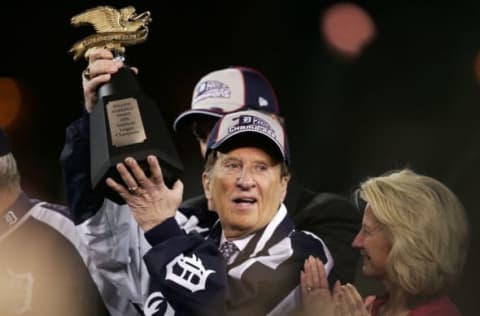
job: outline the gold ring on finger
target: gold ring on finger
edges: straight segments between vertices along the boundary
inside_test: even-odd
[[[138,194],[139,188],[138,186],[131,186],[133,187],[128,187],[128,190],[130,194],[138,195],[136,194]]]
[[[90,80],[91,78],[90,70],[88,66],[82,73],[83,77],[87,80]]]

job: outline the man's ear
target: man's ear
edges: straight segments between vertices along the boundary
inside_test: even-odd
[[[204,193],[205,196],[207,200],[211,200],[212,196],[210,188],[210,183],[211,181],[210,176],[207,172],[203,172],[202,175],[202,182]]]
[[[290,176],[288,175],[289,176],[285,176],[281,179],[282,193],[282,201],[284,201],[287,193],[288,185],[288,184],[290,180]]]

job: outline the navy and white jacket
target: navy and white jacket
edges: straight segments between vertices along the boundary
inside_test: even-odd
[[[133,217],[128,205],[120,205],[106,199],[95,215],[77,226],[77,230],[82,237],[81,242],[87,255],[89,269],[96,283],[109,311],[112,316],[136,316],[143,315],[142,309],[149,293],[150,278],[143,257],[151,247],[144,235],[143,231]],[[197,210],[184,208],[183,212],[178,211],[175,219],[179,226],[186,232],[206,233],[208,229],[200,224],[206,221],[203,211],[197,217]],[[212,224],[203,224],[210,228]]]
[[[185,234],[174,219],[170,219],[157,226],[144,235],[153,246],[144,257],[151,279],[151,293],[143,309],[146,316],[159,315],[285,315],[300,305],[299,277],[306,258],[311,255],[318,257],[324,262],[328,274],[333,266],[333,261],[328,250],[319,238],[307,232],[296,231],[293,222],[287,214],[286,208],[282,205],[276,215],[270,223],[251,238],[245,249],[240,252],[231,264],[227,265],[222,255],[218,250],[220,237],[222,232],[219,222],[214,226],[207,237],[194,233]]]

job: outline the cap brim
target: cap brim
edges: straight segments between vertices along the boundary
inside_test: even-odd
[[[175,132],[182,130],[189,126],[193,122],[195,118],[207,116],[212,117],[220,118],[224,115],[223,111],[222,113],[213,111],[198,109],[194,110],[189,110],[179,115],[175,120],[173,124],[173,128]]]
[[[226,151],[228,151],[235,148],[247,146],[252,146],[261,148],[265,150],[269,147],[272,151],[271,154],[274,152],[278,158],[284,161],[289,165],[289,157],[286,156],[280,144],[265,134],[252,131],[243,131],[243,132],[230,135],[221,140],[211,147],[211,150],[217,150],[221,151],[227,149]]]

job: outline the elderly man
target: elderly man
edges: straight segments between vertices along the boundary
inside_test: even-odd
[[[200,79],[193,90],[191,108],[178,116],[174,124],[174,129],[178,132],[189,130],[195,135],[199,143],[201,155],[205,158],[206,140],[215,122],[225,114],[247,109],[254,109],[279,114],[280,110],[275,92],[267,78],[254,69],[245,67],[231,67],[209,72]],[[325,192],[318,193],[304,187],[294,175],[291,179],[285,201],[288,211],[298,229],[309,231],[321,237],[330,249],[335,262],[335,266],[330,276],[331,285],[336,279],[344,283],[354,281],[355,268],[359,257],[358,251],[349,247],[360,225],[361,217],[348,200],[337,195]],[[92,217],[101,207],[104,201],[103,196],[94,195],[89,184],[88,155],[88,113],[83,118],[69,128],[67,134],[67,143],[62,159],[65,169],[69,205],[77,222],[82,222]],[[105,49],[97,49],[89,56],[89,78],[83,78],[86,111],[91,113],[96,101],[96,90],[99,84],[106,82],[124,63],[114,60],[111,52]],[[205,210],[198,213],[198,219],[204,227],[209,227],[216,219],[215,213],[205,211],[215,208],[207,204],[204,194],[182,202],[182,207]]]
[[[89,171],[89,114],[95,105],[97,96],[96,91],[99,85],[107,81],[124,64],[113,59],[112,53],[104,49],[97,49],[89,57],[89,77],[83,77],[83,86],[85,98],[85,114],[67,128],[66,143],[61,156],[61,161],[66,179],[66,190],[70,209],[75,220],[86,237],[86,246],[90,251],[97,279],[101,280],[98,285],[112,315],[141,315],[141,310],[148,293],[150,276],[141,258],[151,247],[129,211],[128,206],[116,204],[93,192],[90,184]],[[192,109],[180,115],[174,127],[180,129],[194,125],[198,136],[205,140],[213,125],[218,118],[229,111],[236,111],[248,108],[262,109],[278,114],[278,106],[274,91],[266,78],[253,69],[236,67],[213,72],[203,77],[195,87],[192,102]],[[358,254],[351,250],[350,243],[359,224],[359,216],[347,201],[331,194],[316,194],[308,190],[296,190],[297,186],[292,186],[290,181],[289,188],[285,203],[299,229],[310,231],[321,237],[332,251],[335,263],[332,280],[340,279],[344,283],[352,280]],[[187,233],[193,230],[203,233],[208,232],[218,218],[217,214],[208,210],[202,196],[199,203],[185,202],[182,207],[189,208],[190,216],[183,216],[186,209],[176,215],[176,220]],[[212,88],[226,89],[223,95],[232,97],[222,101]],[[210,119],[210,124],[204,125],[205,121]]]
[[[144,257],[152,279],[152,290],[144,310],[146,315],[160,315],[173,312],[182,315],[286,315],[299,305],[299,275],[305,259],[310,255],[319,256],[325,264],[326,271],[330,271],[333,263],[329,252],[320,239],[313,234],[297,231],[283,204],[289,180],[289,156],[287,138],[283,127],[273,115],[252,110],[230,113],[221,118],[212,132],[206,147],[207,160],[202,178],[205,195],[215,206],[219,219],[206,238],[196,233],[186,234],[174,220],[180,203],[183,186],[178,180],[171,190],[164,184],[160,167],[154,156],[147,157],[152,176],[148,179],[134,159],[128,158],[117,167],[125,184],[121,184],[109,178],[106,183],[124,198],[153,248]],[[136,192],[129,191],[127,187],[140,187]]]
[[[73,223],[66,215],[68,213],[65,207],[31,199],[22,191],[20,176],[15,158],[9,148],[6,134],[0,129],[0,312],[2,316],[25,315],[49,315],[53,316],[76,315],[108,315],[97,289],[82,258],[86,255],[80,247],[80,238]]]

